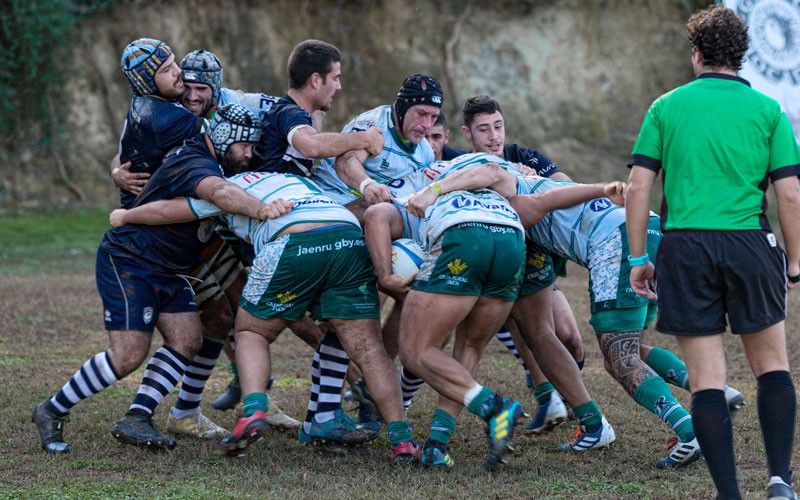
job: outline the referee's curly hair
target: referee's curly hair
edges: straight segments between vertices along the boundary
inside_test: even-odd
[[[703,54],[703,64],[711,68],[727,68],[735,70],[741,69],[745,53],[749,48],[748,35],[748,28],[741,16],[732,10],[716,4],[692,14],[687,23],[687,29],[689,41],[694,49],[698,49]]]

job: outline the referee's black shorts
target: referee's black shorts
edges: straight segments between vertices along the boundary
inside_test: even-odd
[[[726,330],[726,314],[732,333],[741,334],[757,332],[785,319],[787,290],[785,255],[773,234],[763,230],[729,231],[675,230],[664,232],[657,255],[656,272],[659,315],[656,328],[663,333],[686,336],[696,336],[718,334]]]

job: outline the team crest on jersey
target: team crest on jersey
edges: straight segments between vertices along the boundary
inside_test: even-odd
[[[153,312],[154,312],[152,307],[145,307],[143,310],[143,320],[145,324],[150,324],[153,319]]]
[[[459,258],[448,263],[447,266],[453,276],[457,276],[461,274],[468,266],[466,263],[462,263],[461,259]]]
[[[544,266],[546,257],[543,253],[538,252],[534,252],[529,255],[527,260],[528,264],[540,269]]]
[[[198,227],[197,233],[197,237],[200,242],[208,242],[211,238],[212,234],[214,233],[215,223],[212,219],[206,219],[201,221]]]

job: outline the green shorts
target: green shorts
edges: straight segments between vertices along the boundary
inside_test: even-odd
[[[630,286],[630,266],[627,260],[629,249],[626,225],[622,224],[619,228],[593,247],[589,255],[591,314],[590,323],[598,333],[614,331],[638,331],[644,329],[655,317],[657,310],[655,303],[637,295]],[[661,238],[659,217],[651,217],[647,228],[647,251],[652,262],[655,262],[659,242]]]
[[[516,300],[521,282],[525,255],[523,233],[514,227],[480,223],[463,223],[447,229],[430,249],[411,288],[426,292],[499,298],[510,301]]]
[[[350,225],[335,225],[305,232],[285,235],[266,245],[255,259],[242,294],[240,306],[255,316],[264,319],[280,318],[289,321],[299,320],[307,310],[313,310],[318,319],[360,319],[380,317],[375,273],[360,228]]]
[[[526,238],[526,258],[523,278],[519,294],[520,297],[532,295],[551,286],[556,280],[557,271],[554,262],[554,257],[545,249],[538,244]],[[563,259],[558,262],[563,265]]]

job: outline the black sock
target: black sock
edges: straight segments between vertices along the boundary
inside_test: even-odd
[[[786,484],[790,484],[789,472],[793,443],[796,412],[796,393],[789,372],[783,371],[773,371],[761,375],[758,380],[757,407],[765,448],[770,476],[780,476]]]
[[[733,435],[730,415],[723,390],[709,389],[693,393],[692,397],[691,414],[695,433],[706,461],[707,466],[718,491],[718,499],[737,499],[741,498],[738,488],[733,443]]]

